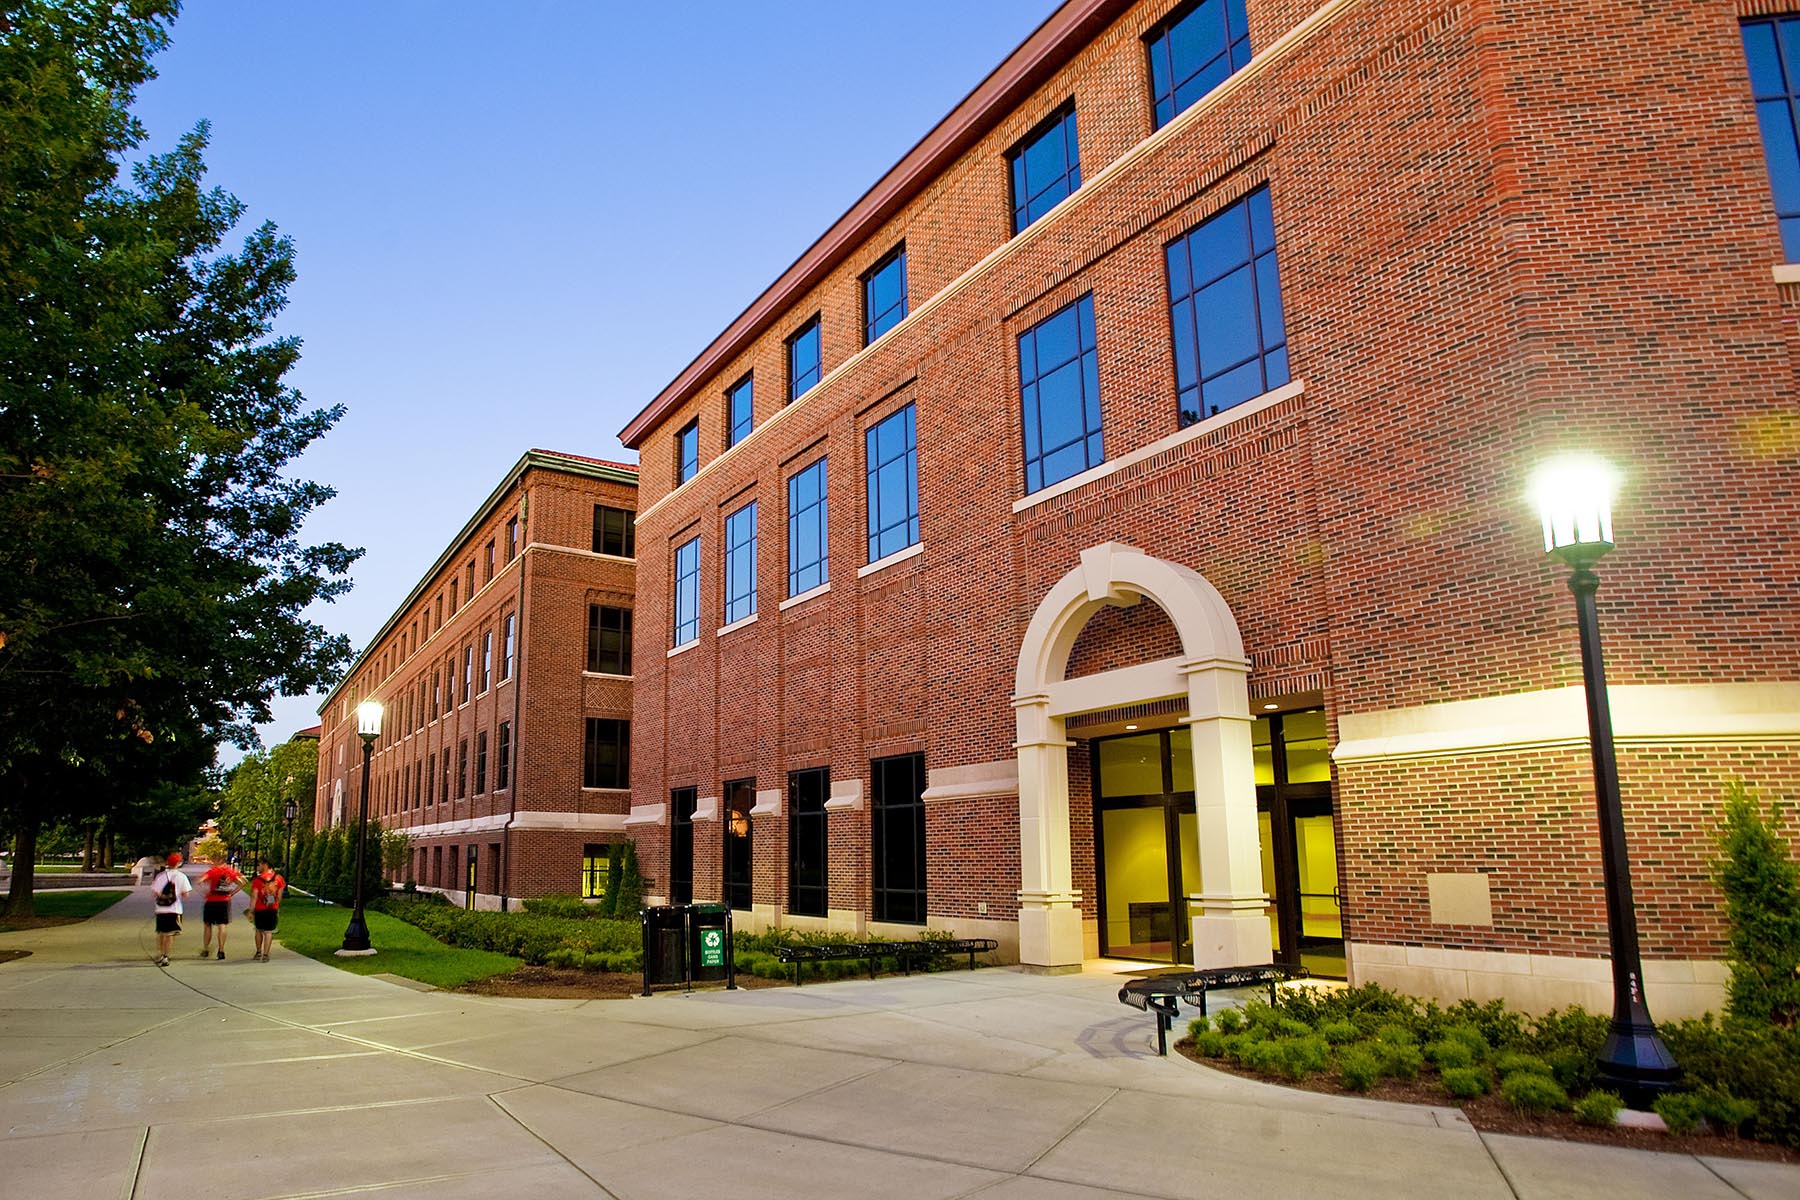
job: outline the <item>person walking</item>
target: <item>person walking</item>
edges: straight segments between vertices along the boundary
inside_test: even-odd
[[[242,891],[244,878],[241,872],[227,863],[223,854],[216,854],[211,860],[212,864],[202,877],[204,940],[199,955],[202,959],[209,957],[216,930],[218,960],[225,959],[225,943],[231,912],[230,898]]]
[[[186,874],[180,869],[183,858],[181,852],[171,852],[166,856],[164,868],[154,877],[151,884],[154,902],[155,928],[158,938],[158,956],[155,962],[158,967],[167,967],[174,936],[180,932],[183,912],[183,898],[194,889]]]
[[[273,933],[277,927],[279,906],[285,894],[286,884],[285,878],[275,871],[267,859],[259,859],[257,870],[251,882],[252,904],[252,916],[255,933],[255,960],[268,963]]]

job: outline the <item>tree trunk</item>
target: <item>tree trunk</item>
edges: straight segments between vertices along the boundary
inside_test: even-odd
[[[111,870],[115,866],[114,855],[114,835],[112,830],[108,829],[103,836],[101,865],[103,869]]]
[[[6,908],[6,915],[14,918],[35,916],[34,894],[35,862],[38,834],[38,826],[35,817],[28,814],[20,817],[14,840],[13,870]]]
[[[95,830],[93,826],[89,824],[84,831],[84,845],[82,861],[82,871],[89,872],[94,871],[96,859],[96,845]]]

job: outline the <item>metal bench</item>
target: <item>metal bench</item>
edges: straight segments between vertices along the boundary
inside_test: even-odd
[[[1310,976],[1307,968],[1282,964],[1266,964],[1173,973],[1132,980],[1119,989],[1118,998],[1120,1002],[1153,1014],[1157,1022],[1158,1055],[1166,1055],[1167,1035],[1177,1017],[1178,1003],[1183,1000],[1199,1009],[1203,1016],[1207,1013],[1206,995],[1208,991],[1268,985],[1271,1005],[1275,1002],[1277,984]]]
[[[895,958],[908,976],[916,964],[957,954],[967,954],[969,970],[975,969],[975,954],[996,952],[999,943],[993,939],[941,939],[899,942],[895,941],[805,944],[777,947],[775,956],[779,962],[793,965],[795,986],[800,986],[801,964],[810,962],[867,960],[870,979],[876,978],[878,962],[883,958]]]

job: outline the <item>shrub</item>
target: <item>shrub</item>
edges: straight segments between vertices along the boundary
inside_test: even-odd
[[[1440,1040],[1457,1043],[1466,1048],[1473,1062],[1483,1061],[1491,1054],[1493,1047],[1480,1026],[1472,1022],[1457,1022],[1448,1024],[1442,1029]]]
[[[621,916],[629,918],[636,916],[635,912],[621,913],[619,907],[620,889],[622,881],[622,851],[620,843],[615,842],[608,844],[607,857],[607,877],[599,907],[602,913],[607,916]]]
[[[1729,1132],[1735,1136],[1741,1132],[1742,1127],[1756,1116],[1758,1107],[1754,1101],[1740,1099],[1718,1088],[1706,1087],[1696,1093],[1700,1101],[1702,1111],[1708,1122],[1720,1130]]]
[[[1578,1121],[1584,1124],[1607,1127],[1617,1124],[1617,1112],[1625,1107],[1623,1099],[1614,1092],[1595,1089],[1573,1104],[1573,1111]]]
[[[1552,1077],[1570,1094],[1588,1091],[1594,1086],[1597,1076],[1597,1066],[1596,1055],[1572,1048],[1566,1047],[1549,1052],[1548,1059]]]
[[[1425,1048],[1424,1056],[1441,1071],[1472,1067],[1476,1060],[1475,1055],[1469,1046],[1463,1041],[1446,1038],[1432,1043]]]
[[[1423,1054],[1415,1044],[1409,1042],[1391,1041],[1377,1041],[1374,1045],[1382,1075],[1397,1079],[1412,1079],[1417,1077],[1424,1063]]]
[[[1197,1053],[1206,1058],[1221,1058],[1225,1056],[1227,1039],[1225,1035],[1215,1030],[1208,1030],[1194,1035],[1194,1046]]]
[[[1503,1078],[1518,1074],[1534,1074],[1554,1081],[1554,1072],[1549,1063],[1536,1055],[1514,1051],[1501,1053],[1495,1060],[1494,1066]]]
[[[598,906],[586,903],[582,898],[569,894],[552,894],[541,897],[525,899],[520,903],[525,912],[539,915],[573,919],[587,919],[603,915]]]
[[[1225,1009],[1219,1013],[1216,1019],[1219,1030],[1227,1035],[1237,1034],[1242,1030],[1245,1024],[1243,1015],[1238,1009]]]
[[[1670,1131],[1679,1134],[1690,1132],[1697,1129],[1704,1115],[1701,1102],[1696,1093],[1669,1093],[1659,1097],[1653,1102],[1653,1109],[1664,1121]]]
[[[1197,1038],[1210,1030],[1211,1024],[1209,1018],[1205,1016],[1197,1016],[1190,1021],[1187,1028],[1189,1038]]]
[[[1318,1027],[1318,1032],[1331,1046],[1342,1045],[1356,1041],[1360,1037],[1360,1032],[1354,1022],[1345,1019],[1327,1020]]]
[[[1673,1055],[1696,1090],[1710,1087],[1756,1105],[1755,1116],[1749,1122],[1749,1132],[1756,1137],[1800,1148],[1800,1031],[1729,1018],[1721,1023],[1708,1016],[1696,1020],[1676,1021],[1658,1026]]]
[[[1525,1039],[1526,1017],[1507,1006],[1503,1000],[1496,999],[1482,1005],[1468,999],[1461,1001],[1446,1014],[1451,1023],[1442,1036],[1471,1037],[1471,1048],[1478,1050],[1477,1058],[1485,1058],[1493,1049],[1515,1045]],[[1479,1038],[1478,1046],[1473,1039]]]
[[[645,881],[642,875],[634,842],[623,843],[620,884],[616,900],[615,915],[635,921],[644,904]]]
[[[1454,1098],[1463,1099],[1472,1099],[1487,1093],[1491,1086],[1491,1075],[1485,1067],[1471,1066],[1460,1066],[1441,1070],[1440,1081],[1446,1092]]]
[[[1800,1018],[1800,870],[1785,837],[1784,816],[1778,804],[1765,816],[1757,797],[1739,780],[1728,789],[1718,838],[1721,854],[1714,867],[1715,878],[1724,896],[1728,926],[1727,959],[1730,969],[1727,1012],[1734,1017],[1792,1028]]]
[[[1387,1022],[1377,1028],[1375,1036],[1378,1041],[1386,1043],[1406,1045],[1415,1045],[1417,1041],[1416,1035],[1409,1025],[1398,1022]]]
[[[1356,1092],[1365,1092],[1371,1089],[1383,1073],[1380,1059],[1375,1048],[1367,1042],[1347,1047],[1340,1053],[1338,1062],[1340,1080],[1346,1089]]]
[[[1284,1038],[1275,1043],[1280,1053],[1279,1068],[1281,1074],[1292,1080],[1299,1080],[1324,1071],[1330,1067],[1331,1051],[1327,1042],[1321,1037],[1312,1035]]]
[[[1567,1094],[1548,1074],[1525,1070],[1516,1070],[1503,1079],[1500,1090],[1503,1098],[1517,1110],[1526,1115],[1539,1116],[1568,1107],[1569,1101]]]

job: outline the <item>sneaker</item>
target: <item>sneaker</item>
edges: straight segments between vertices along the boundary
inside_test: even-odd
[[[155,961],[155,965],[162,967],[167,967],[169,964],[169,960],[167,956],[162,956]]]
[[[217,960],[224,960],[225,954],[221,948],[216,955]]]
[[[212,953],[209,947],[203,947],[199,952],[199,957],[203,959],[207,958]]]

